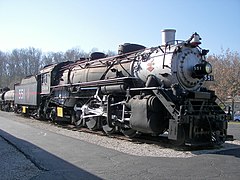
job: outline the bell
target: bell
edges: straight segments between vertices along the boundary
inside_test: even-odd
[[[195,47],[199,45],[200,43],[201,45],[200,39],[201,41],[201,37],[195,32],[192,36],[190,41],[190,45],[192,46],[196,46]]]

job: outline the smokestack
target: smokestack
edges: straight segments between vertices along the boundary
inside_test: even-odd
[[[162,45],[174,45],[175,43],[175,34],[176,30],[174,29],[165,29],[161,31],[162,33]]]

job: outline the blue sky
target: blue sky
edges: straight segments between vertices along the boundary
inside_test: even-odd
[[[52,51],[63,51],[76,47],[88,52],[93,48],[97,48],[100,52],[109,50],[116,51],[119,44],[127,42],[141,44],[147,47],[157,46],[161,44],[161,30],[165,28],[173,28],[177,30],[176,35],[176,39],[187,40],[193,32],[198,32],[202,39],[202,47],[210,50],[210,54],[220,54],[222,49],[226,50],[228,48],[232,51],[236,51],[240,53],[240,0],[203,0],[199,1],[183,0],[0,0],[0,50],[5,52],[17,48],[22,48],[33,47],[38,48],[45,52]]]

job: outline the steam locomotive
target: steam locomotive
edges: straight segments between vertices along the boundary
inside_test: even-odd
[[[175,30],[171,29],[166,29],[162,31],[162,45],[157,47],[147,48],[143,46],[135,44],[124,44],[119,46],[118,55],[112,57],[108,57],[103,53],[98,52],[92,53],[90,57],[74,62],[67,61],[47,66],[42,69],[39,74],[22,79],[20,83],[15,85],[15,95],[14,100],[16,112],[28,114],[37,118],[50,119],[53,121],[66,120],[74,124],[79,127],[86,127],[92,130],[102,129],[107,134],[111,134],[117,132],[122,132],[125,136],[132,137],[138,136],[142,134],[148,134],[154,136],[158,136],[164,133],[167,134],[168,139],[178,144],[183,144],[193,146],[225,143],[227,135],[227,121],[226,115],[217,103],[217,98],[214,92],[203,87],[204,81],[213,80],[211,64],[205,60],[208,51],[199,47],[201,38],[196,32],[186,41],[175,40]]]

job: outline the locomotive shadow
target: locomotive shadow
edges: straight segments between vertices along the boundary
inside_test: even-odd
[[[41,172],[31,179],[37,180],[46,179],[101,179],[101,178],[74,165],[48,152],[43,149],[24,140],[17,138],[6,132],[2,130],[0,130],[0,137],[1,137],[8,142],[7,143],[14,147],[15,149],[21,153],[37,167]],[[1,162],[1,158],[0,156],[0,160]]]
[[[229,142],[225,142],[224,144],[220,146],[204,147],[199,148],[190,150],[192,154],[196,155],[200,155],[213,154],[218,155],[231,156],[235,157],[240,158],[240,145],[231,143]]]

